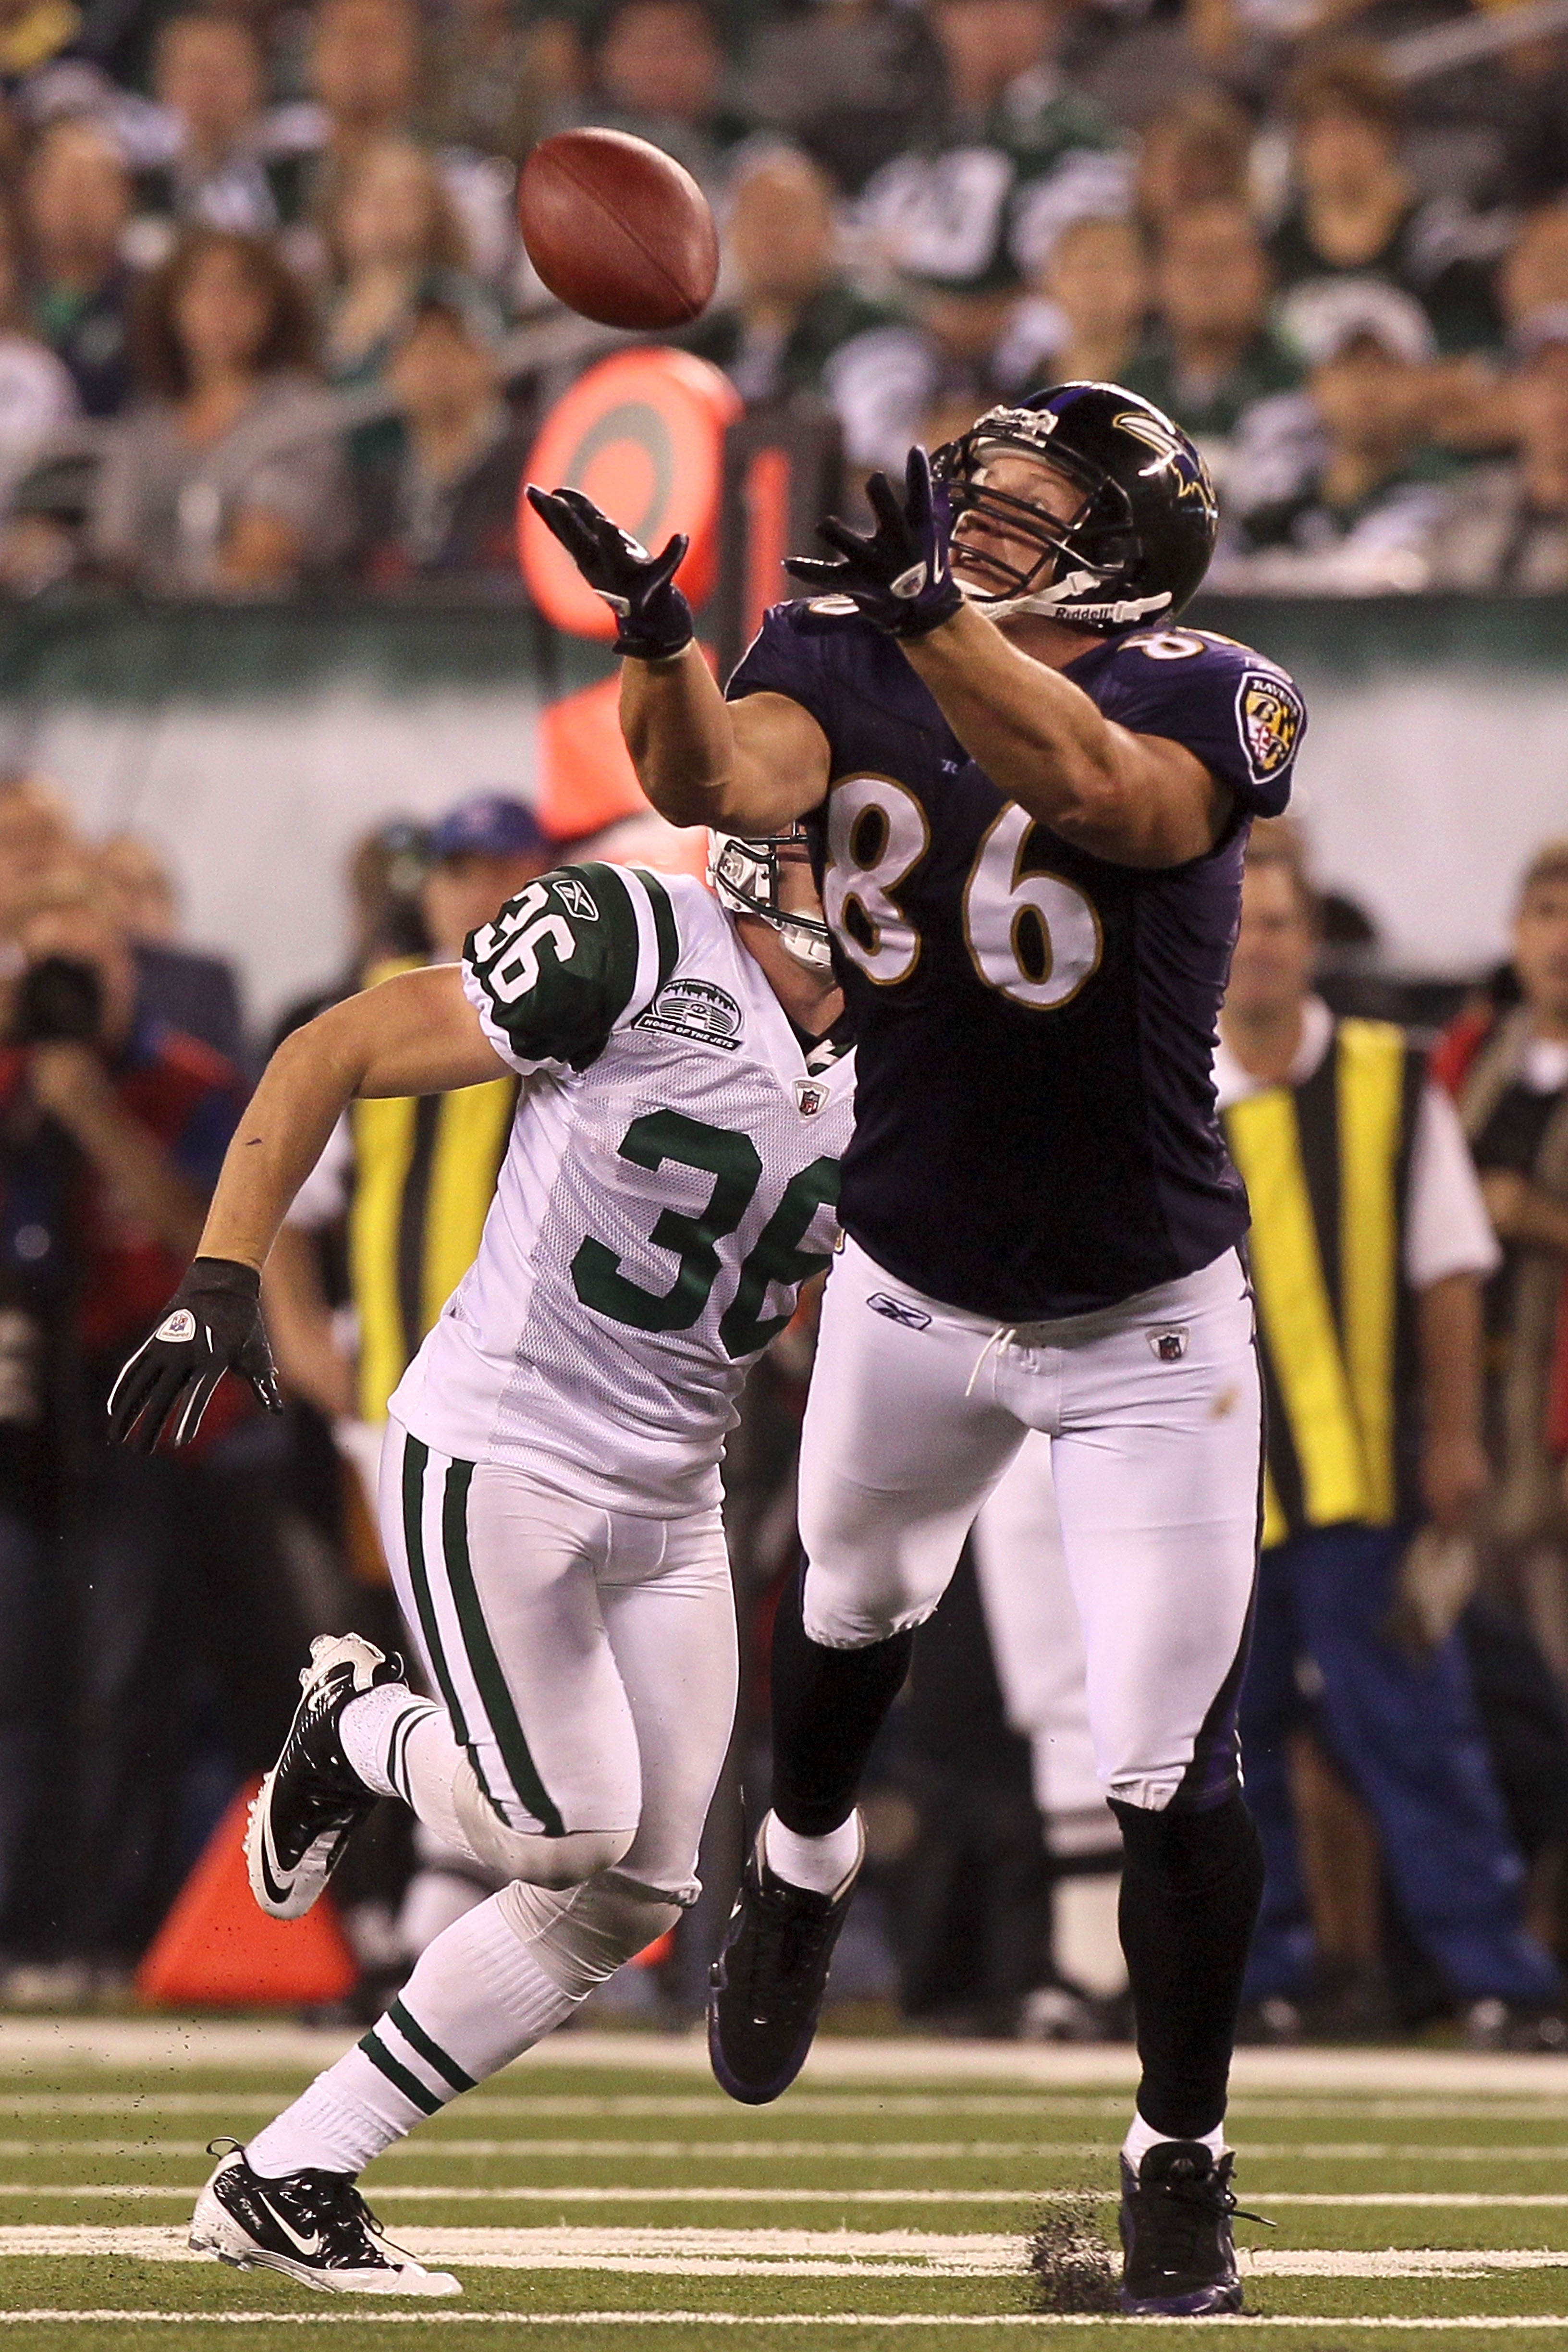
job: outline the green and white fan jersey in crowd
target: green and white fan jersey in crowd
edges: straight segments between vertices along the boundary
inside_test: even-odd
[[[595,864],[563,868],[531,885],[466,944],[463,983],[498,1054],[527,1080],[478,1255],[392,1398],[390,1412],[414,1436],[459,1460],[510,1464],[583,1499],[658,1516],[684,1513],[718,1498],[718,1460],[749,1362],[790,1319],[800,1283],[825,1263],[836,1242],[838,1161],[853,1125],[853,1058],[827,1040],[808,1053],[729,916],[698,880]]]

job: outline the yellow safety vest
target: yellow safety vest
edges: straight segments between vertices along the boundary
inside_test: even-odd
[[[1403,1515],[1410,1297],[1402,1275],[1406,1177],[1424,1065],[1399,1027],[1349,1018],[1339,1023],[1320,1068],[1299,1087],[1273,1087],[1234,1104],[1222,1115],[1229,1148],[1248,1191],[1252,1220],[1249,1244],[1269,1419],[1264,1502],[1264,1546],[1277,1544],[1302,1528],[1350,1522],[1387,1526]]]
[[[354,1166],[348,1216],[349,1274],[358,1321],[360,1413],[368,1422],[384,1421],[390,1396],[447,1299],[475,1256],[509,1138],[520,1087],[515,1078],[505,1077],[442,1096],[361,1099],[351,1108]],[[420,966],[418,958],[378,965],[368,984]]]

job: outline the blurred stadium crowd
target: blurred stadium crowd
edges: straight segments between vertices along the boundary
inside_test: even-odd
[[[1568,30],[1555,1],[1248,0],[242,0],[196,12],[151,0],[4,0],[0,28],[0,582],[17,595],[86,581],[163,595],[269,593],[326,581],[392,590],[415,582],[519,594],[510,548],[517,481],[533,423],[563,379],[548,300],[518,246],[511,197],[519,159],[550,129],[593,122],[640,132],[682,159],[711,195],[724,230],[718,303],[689,338],[753,404],[809,397],[837,412],[850,467],[898,462],[911,438],[941,439],[994,400],[1049,377],[1116,378],[1164,404],[1204,444],[1222,487],[1226,532],[1215,583],[1314,593],[1568,586]]]

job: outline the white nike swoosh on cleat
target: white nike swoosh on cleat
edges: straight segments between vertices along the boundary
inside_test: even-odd
[[[288,1906],[294,1893],[294,1876],[279,1868],[269,1833],[269,1802],[273,1776],[269,1774],[253,1804],[247,1828],[247,1847],[252,1891],[260,1909],[276,1917],[289,1917]]]
[[[308,2239],[299,2234],[273,2202],[264,2197],[258,2199],[263,2210],[298,2252],[303,2256],[309,2258],[318,2255],[321,2252],[322,2242],[320,2232],[315,2232]]]

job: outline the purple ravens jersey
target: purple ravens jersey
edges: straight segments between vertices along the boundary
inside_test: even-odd
[[[1152,871],[1112,864],[1068,843],[1004,796],[966,752],[895,643],[836,598],[775,606],[730,682],[731,698],[774,690],[806,708],[829,739],[831,785],[816,826],[826,909],[858,1036],[856,1134],[843,1163],[839,1213],[846,1228],[890,1274],[943,1303],[1013,1323],[1091,1311],[1202,1267],[1240,1239],[1248,1222],[1244,1191],[1224,1149],[1210,1077],[1216,1019],[1236,933],[1247,820],[1282,812],[1305,713],[1293,682],[1274,664],[1226,638],[1176,627],[1097,642],[1065,672],[1111,720],[1187,746],[1235,796],[1236,817],[1213,852],[1177,867]]]

